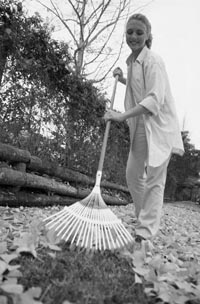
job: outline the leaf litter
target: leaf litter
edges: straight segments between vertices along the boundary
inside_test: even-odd
[[[90,255],[83,252],[70,249],[67,245],[60,244],[58,239],[51,231],[47,231],[43,223],[44,218],[60,210],[58,206],[43,208],[18,208],[0,207],[1,216],[0,223],[0,303],[27,304],[58,303],[122,303],[116,286],[123,288],[123,303],[168,303],[173,304],[200,303],[200,234],[199,230],[200,216],[200,207],[191,202],[180,202],[175,204],[169,203],[164,205],[160,231],[153,241],[143,241],[141,250],[135,251],[131,248],[115,253],[105,253],[98,256]],[[122,221],[130,232],[134,234],[134,226],[135,222],[133,205],[113,206],[111,208]],[[29,272],[38,272],[36,265],[44,265],[44,261],[48,261],[49,265],[46,270],[53,275],[46,284],[38,278],[27,284]],[[105,295],[102,294],[100,280],[105,280],[106,275],[115,282],[116,276],[118,281],[107,290],[104,286]],[[71,280],[67,277],[67,273],[56,264],[57,259],[66,264],[70,261],[69,265]],[[56,300],[52,293],[56,286],[64,294]],[[96,284],[96,294],[89,293],[90,284]],[[118,285],[122,278],[131,284],[125,286]],[[72,273],[78,271],[82,274],[80,280]],[[73,291],[73,285],[79,286],[80,290]],[[117,262],[121,268],[117,266],[110,267]],[[133,293],[128,294],[132,287]],[[137,293],[137,300],[133,299]],[[69,259],[64,258],[64,253]],[[76,264],[72,264],[76,258]],[[96,269],[91,270],[91,266]],[[100,272],[104,269],[104,273]]]

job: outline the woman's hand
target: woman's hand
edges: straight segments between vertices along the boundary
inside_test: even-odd
[[[113,71],[113,75],[114,77],[118,76],[118,80],[123,84],[126,84],[126,79],[124,78],[122,69],[119,67],[115,68]]]
[[[121,113],[116,112],[112,110],[108,110],[105,114],[103,118],[104,118],[105,122],[109,121],[110,119],[110,121],[123,122],[124,120],[123,114]]]
[[[121,81],[123,78],[123,72],[121,68],[119,67],[115,68],[113,71],[113,75],[114,77],[118,76],[119,77],[119,81]]]

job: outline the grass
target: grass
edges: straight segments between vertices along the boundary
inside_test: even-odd
[[[119,254],[110,252],[89,254],[76,250],[70,250],[68,244],[62,245],[62,251],[58,253],[56,258],[52,259],[43,248],[39,253],[39,259],[34,259],[29,256],[22,256],[20,259],[21,269],[23,276],[19,281],[25,288],[41,286],[42,290],[42,299],[43,303],[54,304],[61,304],[66,300],[72,303],[81,304],[136,304],[152,304],[156,302],[148,299],[144,292],[142,284],[135,284],[134,273],[128,260],[119,256]]]

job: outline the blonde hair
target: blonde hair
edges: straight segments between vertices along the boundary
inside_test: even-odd
[[[146,16],[142,15],[144,14],[137,13],[139,14],[134,14],[131,16],[129,18],[127,23],[131,20],[138,20],[140,21],[146,26],[148,38],[145,43],[148,48],[150,49],[151,47],[153,38],[151,32],[151,25],[149,21]]]

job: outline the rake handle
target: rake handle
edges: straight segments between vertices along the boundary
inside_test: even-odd
[[[100,158],[98,167],[98,171],[101,172],[102,172],[104,160],[105,159],[105,155],[107,144],[110,128],[111,121],[107,121],[106,126],[105,132],[104,135],[103,142],[101,150]],[[113,108],[115,96],[116,92],[117,84],[119,76],[117,75],[115,78],[115,80],[112,94],[111,98],[111,102],[110,109],[112,110]]]

